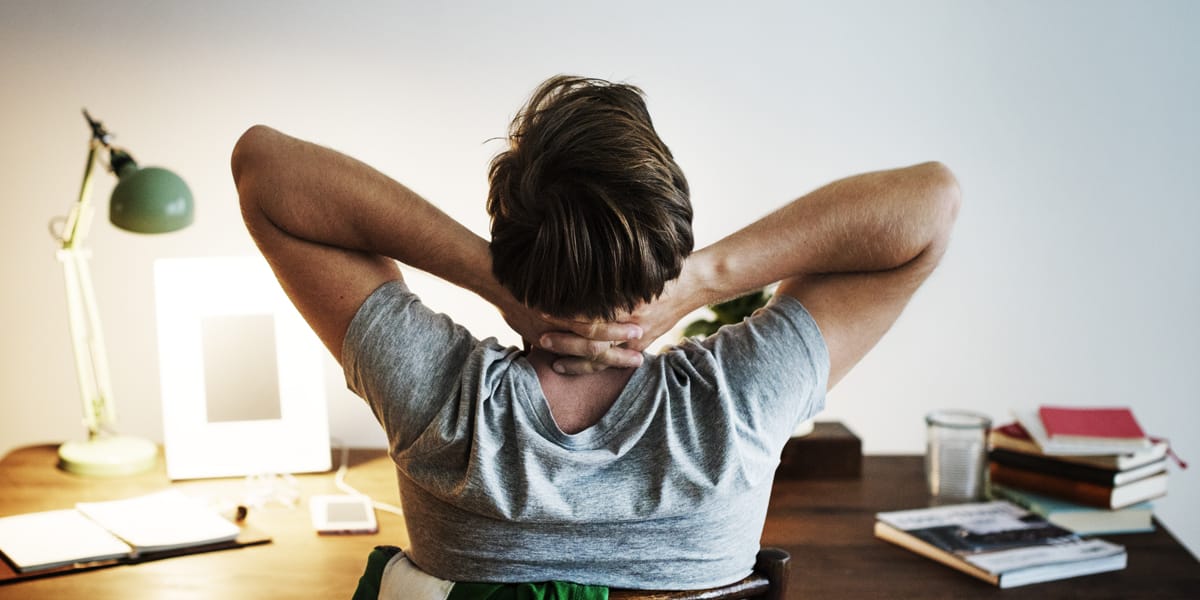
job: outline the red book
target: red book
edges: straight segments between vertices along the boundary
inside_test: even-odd
[[[1043,406],[1039,410],[1039,416],[1050,440],[1065,439],[1084,441],[1119,440],[1144,440],[1146,436],[1128,408],[1076,408]]]
[[[1015,422],[998,426],[989,433],[990,449],[1002,449],[1038,457],[1044,457],[1066,462],[1089,465],[1108,470],[1123,471],[1136,468],[1159,460],[1167,456],[1169,449],[1166,440],[1154,439],[1149,447],[1127,451],[1119,454],[1093,455],[1047,455],[1020,424]]]

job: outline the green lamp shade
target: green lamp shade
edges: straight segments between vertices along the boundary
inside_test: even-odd
[[[194,218],[194,204],[192,195],[186,184],[179,176],[168,170],[156,167],[139,168],[131,162],[118,168],[119,181],[112,193],[110,204],[110,221],[119,228],[140,233],[164,233],[179,230],[191,224]]]

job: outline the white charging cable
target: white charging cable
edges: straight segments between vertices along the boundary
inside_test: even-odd
[[[377,501],[367,495],[360,492],[345,482],[345,477],[348,469],[349,451],[349,447],[335,439],[334,441],[341,451],[340,458],[340,463],[335,475],[335,486],[344,493],[368,499],[375,509],[403,516],[403,512],[401,508],[393,505]]]

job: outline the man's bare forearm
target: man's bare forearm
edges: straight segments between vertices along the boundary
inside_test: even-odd
[[[327,148],[297,139],[260,125],[246,132],[235,149],[233,159],[234,177],[242,196],[242,205],[248,224],[260,220],[297,238],[334,247],[392,258],[475,292],[496,304],[503,295],[491,276],[487,242],[401,184],[365,164]]]
[[[916,259],[948,232],[957,207],[957,184],[951,172],[939,163],[925,163],[911,167],[863,174],[843,179],[813,191],[741,230],[696,253],[690,260],[687,285],[697,307],[724,299],[785,279],[819,274],[885,271],[903,266]]]
[[[326,258],[320,265],[334,264],[353,269],[363,278],[343,273],[343,285],[370,280],[370,285],[398,277],[393,260],[422,270],[481,296],[500,310],[507,323],[526,340],[532,341],[557,326],[522,304],[493,277],[489,244],[404,186],[363,163],[332,150],[291,137],[259,125],[246,132],[235,147],[232,165],[247,226],[289,293],[336,357],[339,353],[343,335],[361,300],[375,288],[361,290],[348,302],[343,289],[331,289],[330,278],[296,248],[315,245],[337,250],[338,259]],[[583,328],[594,341],[624,341],[641,335],[638,326],[618,323]],[[610,350],[599,355],[589,350],[587,356],[597,356],[605,366],[631,366],[641,362],[639,353]]]

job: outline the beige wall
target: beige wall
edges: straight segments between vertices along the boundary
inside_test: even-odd
[[[250,123],[262,122],[352,153],[411,186],[478,232],[486,233],[484,167],[516,106],[539,80],[557,72],[573,72],[631,81],[646,88],[657,125],[692,180],[699,243],[707,243],[819,184],[852,172],[939,158],[957,171],[965,190],[965,205],[948,258],[888,337],[831,395],[826,418],[843,419],[862,436],[868,452],[921,452],[923,413],[935,407],[971,407],[1003,420],[1012,409],[1045,403],[1133,405],[1149,431],[1169,437],[1185,459],[1200,457],[1195,425],[1200,421],[1200,170],[1198,6],[1194,3],[989,2],[828,3],[827,7],[696,8],[696,3],[607,2],[585,9],[552,3],[479,3],[454,9],[392,2],[189,2],[0,2],[0,170],[2,181],[0,260],[0,449],[81,436],[61,279],[46,221],[65,212],[78,189],[88,134],[78,110],[87,105],[143,163],[169,166],[187,177],[198,202],[196,226],[176,235],[148,239],[118,231],[100,217],[92,237],[95,276],[125,431],[161,440],[152,268],[154,258],[251,254],[255,248],[241,226],[226,161],[234,140]],[[343,386],[331,360],[326,377],[333,435],[360,446],[384,442],[370,414]],[[490,308],[469,295],[417,278],[428,303],[454,316],[478,333],[513,340]],[[1200,478],[1194,470],[1175,474],[1158,513],[1193,549],[1200,548],[1200,522],[1194,516]],[[113,181],[98,181],[97,199],[107,194]]]

